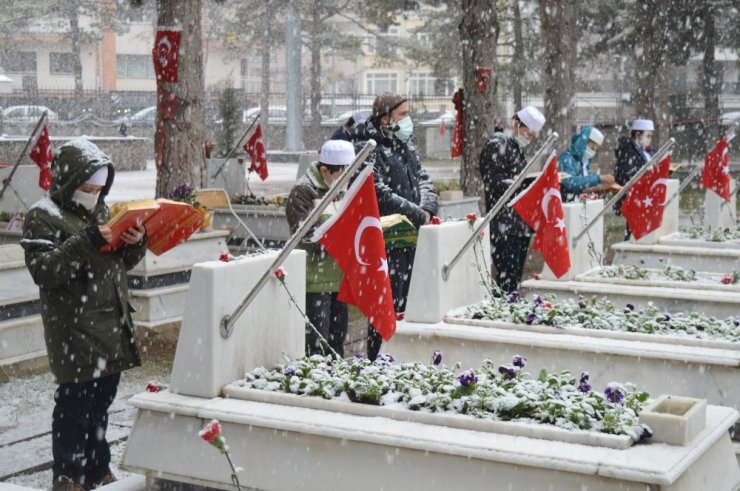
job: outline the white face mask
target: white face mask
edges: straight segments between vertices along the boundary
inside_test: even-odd
[[[586,160],[590,160],[595,156],[596,152],[595,150],[589,147],[588,146],[584,152],[584,159]]]
[[[648,148],[651,145],[652,141],[652,137],[647,135],[642,135],[639,140],[639,142],[640,146],[644,149]]]
[[[74,191],[71,200],[79,204],[89,211],[93,210],[98,203],[99,193],[88,193],[78,189]]]
[[[520,135],[517,135],[513,137],[516,142],[517,142],[518,146],[522,149],[529,145],[530,141],[529,139],[525,137]]]

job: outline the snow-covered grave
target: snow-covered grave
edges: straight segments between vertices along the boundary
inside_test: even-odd
[[[481,420],[477,418],[355,403],[251,389],[245,383],[245,371],[289,362],[303,354],[304,332],[303,319],[290,304],[280,282],[272,279],[236,323],[232,337],[222,338],[219,325],[277,256],[272,252],[226,263],[216,262],[195,265],[172,375],[171,390],[140,394],[131,399],[138,412],[121,467],[150,476],[224,489],[232,488],[229,465],[223,455],[200,439],[197,432],[212,418],[221,421],[233,463],[244,469],[238,474],[242,486],[257,489],[359,489],[488,488],[493,481],[524,489],[556,488],[623,489],[631,488],[694,489],[700,485],[714,489],[735,489],[740,479],[728,431],[738,417],[735,409],[708,405],[703,427],[686,445],[650,444],[631,445],[629,437],[584,431],[570,431],[548,425]],[[410,302],[423,298],[425,307],[415,312],[433,311],[440,315],[456,301],[468,302],[484,293],[479,287],[471,288],[471,280],[479,274],[470,254],[444,285],[441,278],[444,244],[464,241],[461,229],[471,230],[466,222],[459,222],[421,228],[417,256],[431,256],[419,276],[426,295],[410,297]],[[283,265],[288,275],[286,282],[299,305],[303,306],[305,255],[295,251]],[[400,323],[398,335],[414,324],[423,331],[441,327],[405,321]],[[395,339],[386,346],[391,351],[398,347]],[[436,301],[452,299],[435,310]],[[430,350],[415,359],[429,359]],[[416,315],[410,303],[407,317]]]
[[[155,329],[170,325],[179,325],[181,321],[193,265],[199,262],[218,259],[219,255],[228,248],[226,242],[230,232],[223,230],[212,230],[195,233],[185,242],[159,256],[154,255],[151,251],[147,251],[145,257],[129,272],[130,300],[136,311],[132,315],[135,325],[142,328]]]
[[[571,244],[571,269],[561,279],[556,279],[546,266],[539,277],[522,281],[521,288],[522,293],[544,295],[552,292],[560,298],[599,297],[607,296],[613,303],[620,305],[629,304],[643,308],[650,304],[673,311],[697,311],[720,317],[735,315],[740,304],[740,288],[722,283],[724,275],[700,273],[694,281],[687,280],[698,271],[704,271],[699,265],[686,269],[668,263],[661,266],[659,271],[647,270],[638,266],[628,267],[625,274],[618,255],[614,262],[617,266],[598,267],[603,253],[603,227],[600,220],[573,246],[573,240],[583,228],[602,208],[603,204],[601,200],[564,204],[564,209],[568,239]],[[678,200],[674,199],[667,206],[661,227],[637,241],[627,243],[641,249],[655,247],[654,242],[661,243],[664,237],[675,237],[678,233]],[[667,185],[669,196],[677,190],[678,182],[670,179]],[[735,269],[740,268],[740,263],[735,263]],[[732,272],[733,268],[723,270]],[[624,274],[619,274],[620,267]],[[638,281],[635,276],[641,277]]]
[[[42,322],[39,313],[39,292],[25,264],[23,248],[17,244],[5,244],[0,246],[0,372],[4,366],[22,363],[32,363],[46,356]]]

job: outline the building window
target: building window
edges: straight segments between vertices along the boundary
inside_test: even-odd
[[[398,89],[398,75],[395,73],[368,73],[366,76],[366,94],[376,95],[385,92],[390,92],[397,93]]]
[[[49,54],[50,66],[50,74],[55,75],[71,75],[74,71],[74,57],[73,53],[56,53],[52,52]]]
[[[155,78],[152,59],[150,55],[132,55],[120,54],[116,56],[117,70],[117,77],[120,78],[145,79],[151,79]]]
[[[377,50],[376,43],[377,45],[377,39],[375,35],[371,35],[366,37],[364,45],[364,50],[366,53],[371,55],[376,54]]]
[[[444,79],[440,80],[430,73],[412,72],[408,80],[409,94],[413,96],[448,96],[454,94],[454,80],[450,79]]]
[[[36,52],[22,52],[12,52],[4,54],[0,60],[0,64],[7,73],[36,73]]]

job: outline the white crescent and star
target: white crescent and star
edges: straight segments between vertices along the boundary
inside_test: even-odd
[[[559,200],[562,203],[560,191],[553,187],[549,187],[546,191],[543,197],[541,207],[542,205],[542,210],[546,221],[549,221],[548,212],[548,206],[550,199],[555,198]]]
[[[363,261],[360,255],[360,243],[363,232],[368,228],[376,228],[382,232],[382,228],[380,220],[378,218],[370,216],[365,216],[360,223],[355,233],[354,242],[354,247],[357,264],[368,266],[370,264]],[[377,271],[382,271],[388,274],[388,267],[386,259],[381,257],[381,265]]]
[[[165,48],[166,50],[164,55],[160,55],[159,59],[162,66],[167,66],[168,62],[167,56],[172,48],[171,43],[168,37],[164,35],[160,40],[158,44],[158,49]]]
[[[657,186],[661,185],[665,187],[666,191],[666,196],[667,194],[667,187],[669,180],[670,179],[664,178],[660,178],[653,182],[650,188],[651,191]],[[644,201],[650,201],[650,203],[645,203],[646,207],[652,205],[652,200],[648,198]],[[665,200],[664,202],[659,205],[661,206],[665,205]]]

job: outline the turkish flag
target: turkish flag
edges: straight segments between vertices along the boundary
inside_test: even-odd
[[[440,120],[439,131],[439,135],[441,136],[445,136],[446,132],[446,128],[444,120],[442,120],[444,119]]]
[[[730,173],[729,162],[728,141],[727,136],[723,136],[714,147],[706,156],[704,160],[704,170],[700,181],[701,185],[707,189],[711,190],[726,201],[730,202]]]
[[[51,166],[53,159],[53,152],[46,125],[45,124],[37,134],[35,143],[30,152],[29,156],[36,164],[40,168],[39,183],[39,187],[47,191],[51,188],[52,178]]]
[[[535,232],[533,250],[541,252],[546,263],[557,278],[562,277],[570,268],[571,264],[560,189],[559,177],[557,171],[557,156],[554,151],[548,163],[543,171],[528,188],[523,191],[512,200],[510,205]]]
[[[244,151],[251,157],[251,163],[249,169],[250,172],[255,171],[263,181],[268,177],[268,171],[265,146],[264,146],[262,130],[260,124],[258,124],[254,132],[243,147]]]
[[[158,82],[174,83],[178,81],[179,49],[181,37],[181,31],[170,29],[158,29],[156,36],[155,43],[152,53],[156,77]]]
[[[357,306],[384,340],[390,340],[396,329],[396,318],[393,301],[384,239],[379,216],[379,211],[372,170],[372,166],[368,166],[358,176],[343,199],[336,214],[315,230],[311,240],[320,242],[337,263],[344,274],[338,297],[340,301]]]
[[[457,113],[455,126],[452,140],[451,155],[452,158],[458,157],[463,154],[463,89],[459,89],[454,95],[452,100],[455,106]]]
[[[669,153],[659,164],[648,171],[636,182],[629,189],[620,209],[635,239],[639,239],[660,227],[663,217],[663,213],[667,195],[667,187],[671,157]]]

